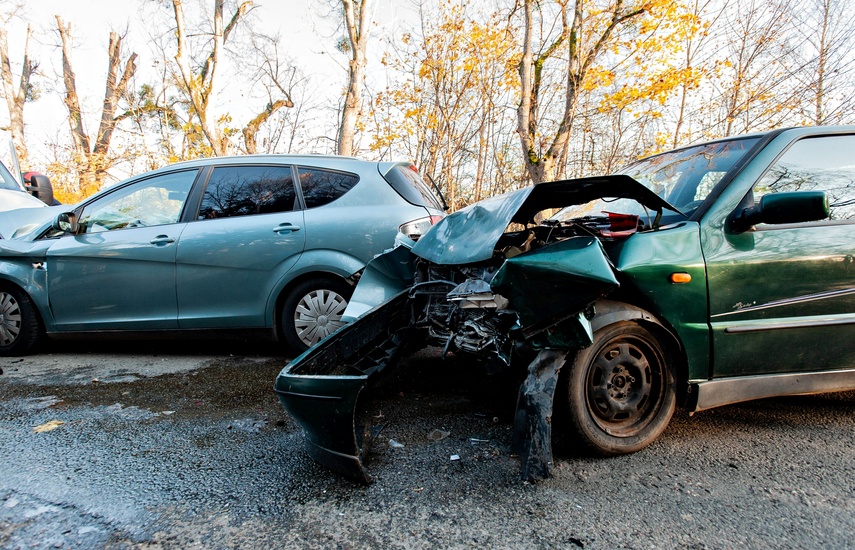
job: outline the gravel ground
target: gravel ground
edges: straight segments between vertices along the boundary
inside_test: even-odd
[[[353,547],[652,548],[852,548],[855,529],[855,392],[766,400],[688,415],[679,411],[661,439],[641,453],[609,460],[578,456],[567,442],[556,451],[555,477],[535,485],[518,481],[518,461],[509,454],[511,399],[503,389],[456,375],[462,368],[429,352],[409,359],[378,393],[370,411],[386,426],[372,448],[369,469],[375,481],[367,487],[344,480],[312,462],[303,451],[302,434],[278,403],[271,389],[276,375],[288,359],[269,346],[211,343],[57,345],[47,354],[0,361],[0,546],[7,548],[93,547],[98,548]],[[57,427],[37,434],[39,426]],[[389,439],[404,445],[392,449]]]

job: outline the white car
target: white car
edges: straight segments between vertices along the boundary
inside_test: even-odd
[[[23,208],[43,207],[54,204],[53,192],[49,179],[43,175],[30,176],[29,186],[24,184],[14,151],[10,144],[10,150],[12,154],[12,163],[15,167],[14,171],[10,169],[0,160],[0,211],[5,211]]]

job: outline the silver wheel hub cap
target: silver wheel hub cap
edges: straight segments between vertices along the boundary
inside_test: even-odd
[[[332,290],[320,289],[311,292],[304,296],[298,304],[294,316],[294,325],[300,340],[308,346],[312,346],[345,324],[340,320],[347,305],[347,299]]]
[[[11,295],[5,292],[0,292],[0,345],[7,346],[11,344],[17,339],[21,329],[21,313],[19,304]]]

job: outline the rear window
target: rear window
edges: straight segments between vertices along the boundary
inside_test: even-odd
[[[210,219],[282,212],[294,210],[296,202],[296,195],[290,166],[230,166],[215,168],[206,189],[197,219]]]
[[[402,165],[398,165],[391,168],[384,177],[397,192],[406,200],[415,205],[443,210],[442,206],[425,181],[415,170],[407,166]]]
[[[339,198],[352,189],[359,182],[359,177],[354,174],[302,167],[298,167],[299,177],[305,203],[307,208],[319,207],[329,203]]]

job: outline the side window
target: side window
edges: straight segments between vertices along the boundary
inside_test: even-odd
[[[186,199],[199,170],[188,170],[152,177],[121,188],[92,202],[84,207],[78,223],[82,234],[137,227],[155,226],[175,223],[179,221]]]
[[[295,209],[296,195],[290,166],[227,166],[214,169],[201,203],[198,219],[209,219],[272,213],[291,211]]]
[[[822,137],[805,138],[795,143],[776,161],[754,187],[754,200],[759,200],[764,194],[794,191],[826,191],[831,211],[830,220],[855,219],[855,162],[852,157],[855,152],[855,136],[826,136]]]
[[[306,207],[311,208],[321,206],[329,203],[344,195],[358,183],[359,177],[354,174],[300,167],[298,171]]]

